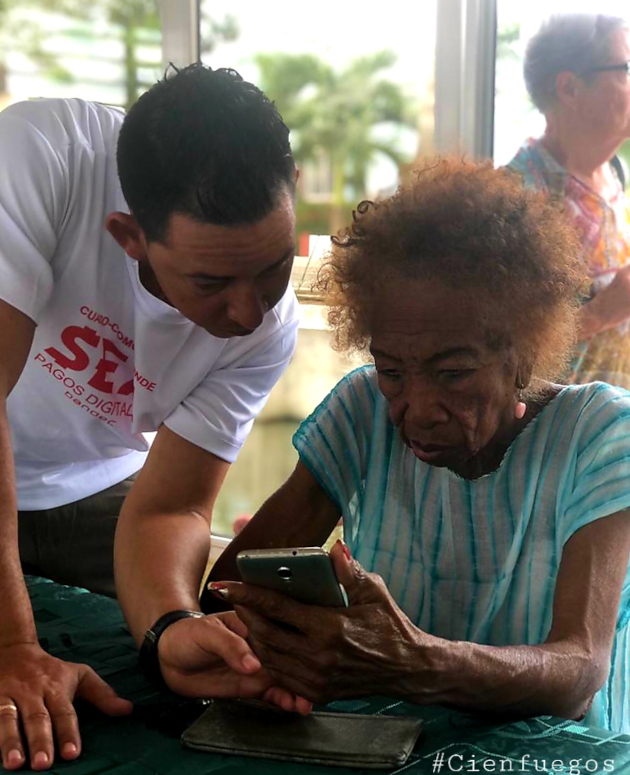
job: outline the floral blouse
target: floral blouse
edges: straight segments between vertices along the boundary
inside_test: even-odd
[[[554,159],[539,140],[528,139],[508,166],[520,174],[526,185],[547,191],[552,198],[563,203],[565,212],[578,231],[583,247],[583,255],[590,279],[590,299],[611,282],[617,270],[630,262],[630,202],[626,197],[620,183],[613,199],[608,202],[585,184],[573,176]],[[579,343],[565,381],[569,383],[583,383],[601,380],[630,390],[630,319],[616,327],[597,334],[590,339]]]

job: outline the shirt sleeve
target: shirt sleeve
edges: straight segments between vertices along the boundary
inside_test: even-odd
[[[360,496],[362,484],[365,480],[372,426],[376,404],[376,387],[372,378],[373,371],[372,367],[362,367],[346,376],[302,424],[294,436],[293,443],[303,463],[344,516],[348,515],[350,505]]]
[[[37,322],[53,291],[53,273],[51,262],[57,245],[59,225],[63,218],[67,196],[67,171],[61,157],[44,134],[28,119],[29,106],[17,104],[0,113],[0,157],[2,161],[2,173],[0,177],[0,298]]]
[[[299,319],[295,297],[291,289],[279,304],[281,308],[272,312],[273,316],[263,330],[235,342],[233,348],[226,348],[227,354],[207,376],[165,420],[165,425],[182,437],[228,462],[234,462],[251,429],[254,420],[264,407],[272,389],[287,367],[295,349]]]
[[[581,413],[579,429],[575,435],[576,453],[573,482],[567,489],[567,500],[561,521],[560,540],[561,546],[578,530],[587,524],[630,507],[630,393],[601,383],[597,386]]]

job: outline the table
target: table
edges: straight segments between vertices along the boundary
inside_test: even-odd
[[[376,771],[301,765],[232,756],[213,755],[183,749],[178,736],[199,712],[199,704],[152,688],[138,671],[135,646],[115,601],[75,588],[62,586],[41,578],[26,577],[42,646],[50,653],[60,658],[89,664],[122,695],[137,704],[130,717],[111,719],[84,705],[78,708],[83,742],[83,755],[75,762],[57,762],[49,772],[70,775],[171,775],[175,773],[226,775],[348,775]],[[386,698],[372,698],[365,700],[334,702],[329,709],[375,714],[413,715],[425,718],[425,730],[408,763],[389,774],[421,775],[425,773],[478,772],[543,772],[570,775],[599,772],[630,772],[630,736],[619,735],[550,716],[515,722],[497,719],[491,722],[478,716],[437,707],[421,707]]]

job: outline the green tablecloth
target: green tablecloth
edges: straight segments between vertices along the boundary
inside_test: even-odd
[[[185,773],[191,775],[210,773],[225,775],[335,775],[375,771],[300,765],[187,751],[179,742],[178,733],[198,712],[197,706],[168,694],[161,694],[147,684],[138,670],[135,647],[116,602],[79,589],[62,586],[32,576],[27,579],[42,647],[59,658],[89,664],[122,695],[137,704],[133,716],[112,720],[83,705],[79,710],[83,741],[83,755],[74,763],[57,762],[49,772],[70,775],[128,775]],[[392,772],[418,775],[422,773],[479,772],[540,772],[579,775],[598,772],[630,772],[630,736],[619,735],[548,716],[519,722],[490,722],[477,716],[434,707],[422,707],[384,698],[332,703],[331,709],[373,714],[414,715],[425,719],[425,730],[407,765]]]

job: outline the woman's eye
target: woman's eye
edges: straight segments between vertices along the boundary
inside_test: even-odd
[[[387,379],[394,380],[399,379],[401,375],[400,372],[393,369],[378,369],[378,375]]]
[[[474,369],[448,369],[440,370],[439,375],[440,377],[451,380],[454,380],[468,376],[474,372]]]

